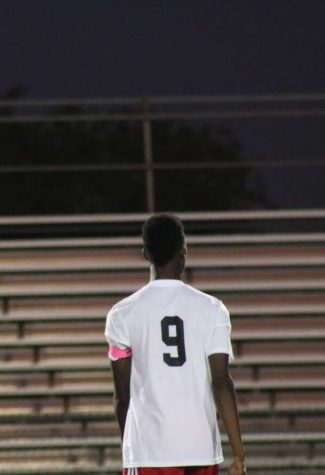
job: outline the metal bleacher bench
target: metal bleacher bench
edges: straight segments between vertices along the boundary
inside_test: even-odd
[[[56,380],[56,375],[63,373],[105,372],[110,373],[110,365],[107,359],[103,359],[93,362],[47,363],[32,363],[26,364],[8,363],[0,366],[0,375],[14,375],[46,374],[48,378],[48,387],[54,387]],[[315,368],[317,367],[322,368],[325,364],[325,355],[314,355],[262,356],[247,356],[237,357],[231,367],[245,367],[252,368],[254,380],[259,380],[259,371],[261,368],[270,367],[274,369],[282,367],[292,368],[293,367]]]
[[[40,350],[49,347],[64,347],[68,348],[79,347],[103,347],[107,345],[104,338],[100,336],[88,337],[68,337],[58,336],[60,337],[42,338],[12,338],[0,339],[0,349],[32,349],[34,362],[39,361]],[[236,345],[249,342],[266,342],[271,341],[281,342],[318,341],[325,341],[325,331],[316,329],[308,330],[304,329],[300,331],[248,331],[234,332],[232,336],[232,342]]]
[[[14,283],[8,284],[3,284],[0,290],[0,299],[2,302],[2,311],[3,315],[8,315],[11,311],[11,302],[24,299],[41,299],[72,298],[102,298],[106,299],[121,298],[132,293],[145,283],[145,279],[141,279],[137,278],[137,282],[131,283],[83,282],[85,283],[73,282],[56,284],[52,283],[32,284],[18,285]],[[215,281],[210,280],[201,282],[197,281],[194,285],[202,291],[218,295],[233,294],[240,294],[244,295],[248,293],[261,294],[285,294],[297,292],[312,293],[318,292],[321,297],[325,288],[325,279],[320,277],[315,278],[292,278],[285,280],[275,278],[246,280],[242,277],[231,282]],[[0,323],[3,321],[1,316]]]
[[[119,248],[140,248],[142,244],[141,237],[132,237],[78,238],[64,238],[20,239],[12,239],[8,240],[2,239],[0,242],[0,250],[8,251],[23,250],[68,249]],[[193,246],[204,244],[227,245],[252,244],[256,245],[273,244],[290,244],[321,243],[325,243],[325,233],[320,232],[308,233],[301,232],[297,233],[289,232],[291,233],[247,234],[242,233],[226,235],[215,234],[201,235],[192,235],[187,232],[187,244]]]
[[[148,263],[140,259],[130,259],[126,258],[117,260],[112,258],[98,259],[93,258],[93,262],[83,262],[81,258],[77,263],[75,259],[70,262],[68,258],[62,258],[61,262],[53,263],[46,263],[46,255],[43,263],[34,263],[30,261],[23,263],[16,262],[10,263],[0,263],[0,275],[16,275],[49,274],[54,273],[58,274],[71,273],[103,272],[136,271],[148,271]],[[229,257],[223,258],[219,257],[199,258],[188,258],[185,273],[190,273],[197,269],[256,268],[305,267],[320,267],[325,265],[325,256],[267,256],[262,256],[236,257],[233,258]]]
[[[0,291],[0,299],[2,300],[3,314],[9,314],[11,300],[24,299],[84,298],[99,298],[122,297],[131,294],[140,288],[146,281],[142,281],[133,284],[127,283],[108,284],[104,282],[90,283],[75,283],[68,286],[63,284],[59,285],[47,284],[34,286],[26,285],[20,286],[8,285],[3,285]],[[325,290],[325,278],[315,278],[301,279],[293,278],[286,280],[280,280],[274,279],[262,280],[258,279],[251,281],[242,279],[230,282],[215,281],[203,282],[196,282],[195,286],[205,292],[213,294],[244,294],[248,292],[252,292],[256,294],[274,293],[281,294],[286,294],[290,292],[320,292]]]
[[[63,463],[55,468],[57,472],[53,472],[50,465],[44,464],[43,471],[37,471],[37,468],[22,467],[20,475],[30,475],[40,473],[58,474],[83,473],[95,474],[114,473],[121,469],[121,462],[114,460],[107,460],[106,450],[115,449],[119,450],[121,440],[117,437],[63,438],[22,439],[13,441],[5,440],[0,442],[0,452],[4,451],[9,452],[22,453],[46,451],[47,455],[51,451],[56,450],[91,449],[96,450],[96,459],[95,464],[83,464],[83,469],[79,470],[79,464],[75,464],[75,466]],[[296,469],[308,467],[316,471],[312,473],[323,473],[317,470],[325,469],[325,457],[316,456],[311,459],[307,454],[314,450],[314,445],[325,443],[325,433],[312,432],[310,433],[275,433],[253,434],[244,434],[243,438],[245,446],[256,445],[270,446],[275,444],[278,445],[286,443],[293,444],[298,444],[306,448],[307,455],[296,457],[283,456],[277,459],[257,458],[247,458],[247,466],[251,473],[253,470],[264,468],[266,473],[273,473],[281,469]],[[0,474],[10,475],[20,473],[1,470],[0,466]],[[222,441],[225,446],[228,440],[222,435]],[[229,460],[225,460],[225,466],[229,465]],[[271,472],[268,470],[275,470]]]
[[[77,283],[68,288],[58,285],[55,286],[46,284],[33,287],[27,285],[23,287],[17,286],[17,289],[12,285],[3,286],[0,290],[0,298],[7,299],[58,297],[78,297],[82,296],[105,297],[113,295],[125,295],[130,294],[139,289],[139,284],[121,283],[114,284],[100,283],[92,284],[88,282],[87,286]],[[280,282],[276,279],[263,281],[258,280],[254,281],[240,281],[224,282],[220,281],[198,282],[196,286],[201,290],[205,292],[245,292],[249,291],[260,292],[285,292],[299,290],[325,290],[325,279],[321,278],[313,279],[289,279],[284,282]]]
[[[13,325],[17,325],[19,329],[17,333],[19,337],[23,337],[25,332],[25,326],[29,324],[50,323],[55,323],[60,322],[64,323],[83,322],[105,322],[107,308],[103,313],[93,312],[89,312],[83,313],[82,309],[77,314],[65,312],[61,314],[50,312],[46,313],[46,310],[43,310],[42,314],[32,315],[17,315],[13,314],[0,316],[0,324]],[[275,318],[304,316],[307,314],[323,317],[325,314],[325,304],[303,304],[287,306],[283,305],[253,306],[242,305],[238,308],[234,308],[231,312],[232,319],[240,317],[251,318],[257,318],[270,317]]]
[[[63,402],[65,411],[69,411],[71,399],[75,397],[81,398],[86,397],[90,398],[105,397],[111,398],[113,394],[113,387],[112,383],[104,383],[90,386],[86,385],[74,387],[56,387],[34,388],[12,389],[0,390],[0,400],[16,399],[20,400],[29,399],[59,399]],[[272,408],[276,405],[276,394],[280,392],[325,392],[325,379],[300,379],[298,380],[292,380],[282,381],[284,380],[237,382],[236,385],[237,394],[248,393],[264,393],[268,395],[269,399],[269,407]]]
[[[67,412],[38,412],[31,408],[29,412],[24,411],[22,412],[18,409],[8,411],[0,412],[0,424],[40,424],[72,422],[77,422],[82,424],[82,432],[87,434],[87,427],[90,422],[116,421],[113,405],[108,402],[104,409],[100,410],[95,407],[90,409],[79,411],[75,411],[71,410]],[[259,405],[239,406],[240,417],[259,417],[264,418],[285,417],[289,418],[292,427],[297,417],[325,417],[325,403],[313,404],[290,404],[284,404],[276,405],[271,411],[269,407]]]
[[[67,448],[92,447],[103,449],[110,447],[121,447],[121,442],[120,437],[116,436],[106,437],[68,438],[48,438],[37,439],[37,445],[33,439],[4,440],[0,441],[0,451],[9,450],[24,450],[47,449],[47,448],[54,449],[59,448],[63,449]],[[244,434],[243,437],[245,444],[276,444],[284,442],[309,443],[325,442],[325,433],[321,432],[301,433],[293,433],[279,433],[249,434]],[[221,435],[222,443],[227,443],[227,439],[225,435]]]
[[[107,359],[103,359],[95,362],[83,362],[78,363],[74,362],[66,363],[36,363],[26,364],[8,363],[0,366],[0,374],[18,374],[45,373],[68,372],[106,371],[110,371],[110,365]],[[310,367],[321,366],[325,365],[325,355],[305,355],[301,355],[278,356],[274,355],[268,356],[248,356],[236,357],[235,361],[231,364],[231,367],[291,367],[295,366]]]

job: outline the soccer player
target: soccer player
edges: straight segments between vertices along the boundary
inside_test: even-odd
[[[224,461],[216,415],[216,407],[224,423],[232,449],[233,459],[228,471],[228,475],[242,475],[246,474],[234,385],[227,366],[233,358],[230,336],[231,328],[228,310],[221,301],[184,283],[181,278],[185,266],[186,246],[182,222],[175,216],[168,214],[150,216],[143,226],[144,255],[151,265],[151,279],[149,283],[133,294],[114,305],[108,314],[105,333],[108,342],[115,389],[115,409],[123,442],[123,475],[218,475],[218,465]]]

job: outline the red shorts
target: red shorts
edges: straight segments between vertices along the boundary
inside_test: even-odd
[[[218,465],[213,465],[211,466],[198,466],[164,467],[149,467],[127,468],[123,468],[123,475],[218,475],[219,471],[218,469]]]

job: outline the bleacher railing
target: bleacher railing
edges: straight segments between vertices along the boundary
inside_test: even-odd
[[[152,125],[153,121],[168,121],[177,120],[186,121],[216,119],[224,121],[235,119],[270,118],[274,119],[289,118],[325,117],[325,94],[270,94],[265,95],[201,96],[151,97],[137,98],[53,99],[0,100],[0,125],[6,123],[69,122],[129,121],[142,123],[143,163],[59,165],[28,165],[0,166],[0,173],[15,173],[80,172],[117,170],[122,171],[142,170],[145,174],[146,192],[146,207],[148,212],[155,212],[155,194],[154,171],[159,170],[195,169],[199,170],[262,167],[325,167],[325,160],[309,158],[286,161],[282,160],[242,160],[238,162],[220,161],[212,162],[208,161],[174,162],[154,163]]]
[[[221,244],[231,242],[269,243],[276,242],[323,242],[325,238],[325,209],[285,209],[281,210],[263,210],[212,212],[177,212],[184,223],[187,234],[194,238],[205,233],[213,234],[216,243]],[[38,239],[54,239],[52,245],[56,243],[57,237],[63,241],[71,240],[72,245],[76,245],[75,238],[85,238],[85,246],[94,244],[87,239],[91,238],[99,245],[105,245],[113,240],[116,244],[126,242],[127,246],[135,243],[140,244],[141,226],[151,213],[116,213],[114,214],[93,214],[40,216],[26,216],[0,217],[0,249],[11,247],[10,240],[32,238],[36,243]],[[122,241],[118,237],[123,235]]]

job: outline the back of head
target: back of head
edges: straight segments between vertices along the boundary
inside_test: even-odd
[[[142,230],[142,236],[145,247],[149,253],[153,264],[161,267],[167,264],[185,244],[185,238],[183,224],[179,218],[171,214],[163,213],[164,214],[155,215],[149,218],[144,224]]]

